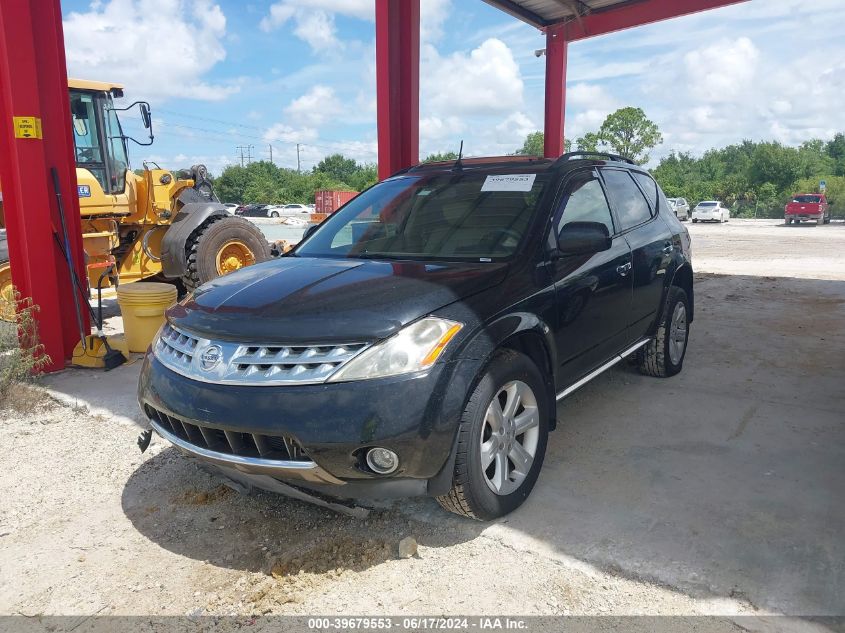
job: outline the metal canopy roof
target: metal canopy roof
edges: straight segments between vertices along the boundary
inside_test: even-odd
[[[487,3],[506,12],[531,25],[542,28],[579,19],[584,16],[603,12],[624,5],[638,3],[642,0],[483,0]]]

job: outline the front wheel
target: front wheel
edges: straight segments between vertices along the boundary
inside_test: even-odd
[[[271,218],[279,218],[280,216],[279,212],[275,211],[272,211],[270,215]]]
[[[680,287],[672,286],[669,290],[662,319],[654,339],[639,350],[637,358],[640,370],[644,374],[657,377],[668,377],[673,376],[681,372],[689,338],[689,317],[690,313],[689,302],[686,292]]]
[[[225,216],[215,216],[192,233],[186,245],[187,270],[182,279],[184,284],[189,292],[211,280],[243,268],[269,259],[269,246],[262,232],[251,222],[241,217]]]
[[[471,396],[463,412],[458,432],[458,450],[454,468],[452,488],[448,494],[438,498],[439,505],[453,513],[480,520],[491,520],[510,513],[521,505],[533,489],[543,463],[548,437],[549,406],[545,383],[536,365],[526,356],[512,350],[500,350],[493,358]]]

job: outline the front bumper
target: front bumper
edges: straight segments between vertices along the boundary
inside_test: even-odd
[[[264,475],[340,498],[363,498],[443,494],[451,483],[452,453],[461,412],[480,366],[477,361],[458,361],[439,364],[423,375],[346,383],[264,387],[224,385],[194,381],[170,370],[149,353],[145,358],[139,383],[139,402],[157,433],[186,454],[213,465],[252,475]],[[265,459],[261,456],[242,456],[211,450],[203,442],[194,424],[205,430],[264,436],[287,436],[303,449],[304,455],[295,460]],[[386,447],[399,455],[400,469],[388,476],[378,476],[367,469],[363,455],[368,447]],[[169,417],[187,423],[185,434],[170,425]],[[161,421],[150,415],[151,408],[166,415]]]

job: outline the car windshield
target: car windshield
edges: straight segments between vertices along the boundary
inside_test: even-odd
[[[810,203],[821,203],[821,197],[817,195],[804,195],[800,196],[796,196],[792,202],[805,204]]]
[[[384,181],[358,196],[331,217],[294,252],[295,256],[337,257],[385,259],[417,259],[490,261],[508,258],[516,252],[529,226],[537,206],[551,179],[550,175],[523,172],[491,175],[456,172],[402,176]]]

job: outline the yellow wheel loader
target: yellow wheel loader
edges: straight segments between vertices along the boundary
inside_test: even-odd
[[[89,289],[95,291],[104,271],[110,271],[102,286],[153,279],[173,282],[189,291],[214,278],[269,258],[272,251],[262,232],[248,220],[231,215],[215,196],[205,166],[193,166],[188,178],[181,178],[170,171],[145,163],[142,176],[130,171],[127,144],[150,145],[154,139],[150,106],[145,102],[136,102],[125,108],[116,108],[114,100],[123,96],[122,86],[110,83],[69,79],[71,119],[75,149],[76,173]],[[5,231],[1,231],[0,239],[0,318],[15,313]],[[149,139],[140,141],[125,135],[121,126],[119,113],[137,109]]]

